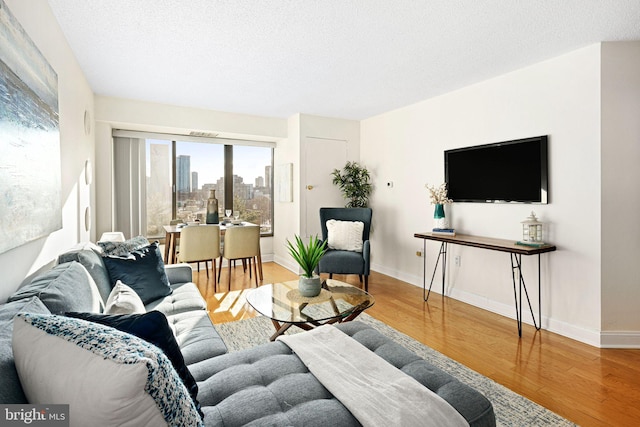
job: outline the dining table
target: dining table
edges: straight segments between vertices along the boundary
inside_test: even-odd
[[[182,224],[178,224],[176,225],[164,225],[165,234],[166,232],[164,262],[167,264],[172,264],[177,262],[176,246],[177,247],[176,242],[180,235],[182,228],[188,225]],[[240,224],[226,223],[215,224],[220,226],[221,241],[222,241],[226,230],[231,227],[249,227],[253,226],[258,227],[258,225],[247,222],[241,222]],[[263,275],[261,254],[259,249],[258,258],[258,269],[259,279],[263,281]],[[209,224],[201,224],[197,226],[201,226],[205,227]]]

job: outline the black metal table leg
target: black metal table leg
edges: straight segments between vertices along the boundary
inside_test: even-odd
[[[510,254],[511,262],[512,274],[512,278],[514,294],[514,300],[515,304],[517,325],[518,330],[518,334],[521,338],[522,333],[521,328],[521,307],[518,303],[518,295],[516,283],[516,272],[519,271],[519,267],[517,267],[517,255],[512,253]],[[518,277],[518,282],[520,281]]]
[[[444,296],[445,290],[446,268],[447,242],[442,242],[440,248],[436,262],[431,279],[428,291],[425,296],[426,288],[426,239],[423,247],[425,248],[423,253],[424,257],[423,266],[423,297],[424,301],[428,301],[438,265],[440,261],[441,255],[443,260],[442,267],[442,296]]]
[[[423,250],[422,254],[423,258],[423,300],[427,302],[428,298],[426,294],[426,239],[423,239]],[[430,286],[429,291],[429,293],[431,288]]]
[[[530,311],[534,326],[537,330],[541,330],[541,302],[540,269],[540,256],[538,253],[538,282],[539,310],[538,322],[537,323],[530,300],[522,272],[521,254],[511,253],[512,278],[514,290],[514,296],[516,311],[516,316],[519,336],[522,337],[522,295],[523,289]],[[518,277],[518,285],[516,285],[516,273]]]

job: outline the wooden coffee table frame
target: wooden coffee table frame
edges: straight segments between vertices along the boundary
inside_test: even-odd
[[[292,326],[296,326],[304,330],[310,330],[316,327],[328,324],[341,323],[353,320],[359,316],[363,311],[371,306],[367,303],[363,303],[355,307],[348,315],[344,316],[345,313],[340,313],[332,299],[331,301],[337,316],[325,321],[310,320],[306,322],[283,322],[271,319],[276,331],[270,338],[270,342],[276,340],[278,336],[282,335]],[[308,304],[303,302],[300,307],[300,311]]]
[[[269,317],[276,330],[274,334],[270,337],[270,341],[274,341],[279,336],[285,333],[292,326],[296,326],[304,330],[310,330],[316,327],[328,324],[340,323],[354,320],[365,310],[373,305],[375,302],[374,298],[366,292],[356,287],[346,283],[331,279],[329,279],[329,286],[325,280],[322,288],[338,295],[342,295],[338,291],[332,292],[331,288],[347,287],[356,289],[361,292],[363,297],[368,297],[367,300],[346,310],[340,311],[332,295],[329,299],[322,302],[329,302],[333,311],[334,315],[325,317],[321,319],[314,319],[310,317],[306,320],[292,321],[285,321],[274,318],[273,312],[270,314],[264,313],[260,308],[257,302],[252,303],[251,299],[251,295],[247,295],[247,303],[263,316]],[[290,303],[290,310],[295,309],[300,312],[300,316],[307,316],[301,312],[310,304],[307,302],[301,302],[298,307],[295,303]],[[297,285],[297,280],[283,283],[289,288],[294,290]],[[273,284],[269,284],[253,290],[250,292],[259,292],[265,286],[270,286],[273,290]],[[272,297],[272,307],[275,302]]]

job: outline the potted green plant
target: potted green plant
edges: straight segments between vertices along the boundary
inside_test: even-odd
[[[369,197],[372,191],[372,185],[370,182],[370,175],[366,167],[360,165],[356,162],[347,162],[342,171],[336,169],[332,172],[333,180],[333,184],[337,185],[343,194],[343,197],[348,201],[345,207],[349,208],[358,207],[368,207],[368,203]]]
[[[287,239],[287,244],[289,252],[299,265],[304,272],[300,276],[298,287],[301,295],[307,297],[313,297],[318,295],[321,290],[321,285],[320,276],[315,273],[320,260],[326,251],[326,242],[319,239],[315,236],[310,236],[307,246],[298,235],[295,235],[295,245]]]

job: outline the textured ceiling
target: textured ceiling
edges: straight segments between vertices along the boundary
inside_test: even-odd
[[[95,94],[178,105],[283,118],[298,113],[353,119],[362,119],[432,97],[601,41],[640,40],[640,1],[636,0],[403,0],[48,0]]]

